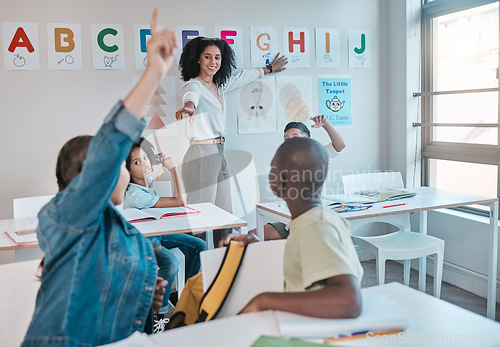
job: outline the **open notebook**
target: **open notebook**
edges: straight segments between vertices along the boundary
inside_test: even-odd
[[[163,208],[154,208],[144,209],[140,210],[135,208],[130,208],[118,210],[126,220],[132,223],[138,222],[153,221],[172,217],[189,215],[198,214],[202,213],[192,207],[186,206]]]

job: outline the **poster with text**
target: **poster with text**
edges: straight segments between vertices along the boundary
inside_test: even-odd
[[[138,70],[144,70],[147,66],[147,42],[151,36],[150,24],[146,24],[144,25],[134,25],[134,35],[135,57],[135,68]],[[165,28],[162,24],[157,27],[161,30]]]
[[[243,41],[243,32],[242,27],[225,27],[218,26],[214,27],[214,36],[220,38],[225,41],[226,41],[233,50],[235,54],[236,69],[242,69],[244,64]]]
[[[310,67],[310,60],[309,37],[309,30],[306,28],[298,28],[284,27],[284,54],[288,59],[287,69],[290,68],[306,68]]]
[[[5,70],[40,70],[39,55],[38,23],[17,23],[3,22],[3,35],[4,61],[4,66]]]
[[[282,76],[278,75],[276,78],[276,97],[278,124],[278,130],[282,131],[288,122],[306,122],[310,117],[314,116],[313,112],[312,87],[312,80],[311,76]]]
[[[371,68],[372,60],[372,48],[371,31],[367,30],[349,30],[349,68]]]
[[[263,67],[271,62],[279,51],[277,45],[277,32],[276,27],[260,27],[250,26],[250,39],[251,61],[251,66],[255,68]]]
[[[93,68],[96,69],[103,69],[108,70],[121,69],[125,69],[125,59],[124,44],[123,25],[121,24],[91,24],[91,36],[92,46]]]
[[[321,75],[318,79],[318,89],[319,111],[319,115],[325,115],[332,125],[337,126],[352,126],[352,121],[351,80],[351,76],[345,76]]]
[[[175,82],[174,76],[167,75],[162,81],[155,93],[144,115],[144,119],[146,122],[146,127],[143,132],[143,136],[146,137],[154,134],[156,137],[173,137],[177,136],[177,121],[175,117],[176,107]],[[141,76],[139,75],[133,75],[133,86],[137,83]]]
[[[316,52],[316,67],[321,68],[340,68],[340,35],[338,29],[315,28]]]
[[[81,28],[80,24],[47,23],[47,30],[48,56],[48,67],[52,70],[82,70]]]
[[[199,36],[205,36],[205,28],[201,26],[175,26],[176,39],[178,46],[176,54],[177,58],[177,62],[179,62],[182,51],[185,45],[190,41],[195,38]]]
[[[273,76],[269,75],[265,77],[249,83],[240,89],[238,107],[238,134],[271,133],[276,131],[276,125],[275,88],[275,80]]]

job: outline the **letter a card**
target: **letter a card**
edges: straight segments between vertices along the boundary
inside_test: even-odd
[[[4,59],[4,66],[5,70],[39,70],[39,48],[38,27],[38,23],[15,23],[3,22],[3,37]]]

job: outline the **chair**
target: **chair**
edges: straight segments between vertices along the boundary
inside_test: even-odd
[[[404,284],[409,286],[411,259],[420,258],[419,262],[425,262],[428,255],[434,255],[434,296],[440,297],[444,255],[444,241],[431,236],[411,231],[409,214],[397,214],[367,219],[364,224],[379,222],[396,226],[398,230],[384,235],[370,236],[356,234],[356,230],[352,230],[352,238],[355,243],[376,256],[377,284],[383,284],[385,280],[385,260],[403,260],[404,268]],[[400,172],[381,172],[343,176],[344,193],[349,195],[356,191],[374,188],[387,188],[400,189],[404,187]],[[419,279],[422,284],[423,277],[426,273],[419,273]]]
[[[246,251],[238,272],[228,295],[216,318],[228,317],[236,315],[253,297],[260,293],[269,291],[282,292],[284,280],[283,269],[283,260],[286,240],[276,240],[272,241],[260,242],[248,244]],[[225,248],[215,248],[217,249],[200,252],[201,268],[203,283],[203,290],[205,293],[218,272],[225,253]]]
[[[48,203],[55,195],[45,195],[43,196],[37,196],[22,198],[13,199],[13,218],[36,218],[38,214],[42,207]],[[16,250],[15,255],[15,261],[17,262],[36,259],[41,259],[43,256],[43,252],[38,248],[30,248],[28,249],[24,249]]]
[[[32,260],[23,262],[0,265],[0,305],[0,333],[2,346],[19,346],[24,338],[31,320],[35,307],[36,297],[40,284],[36,277],[39,260]]]

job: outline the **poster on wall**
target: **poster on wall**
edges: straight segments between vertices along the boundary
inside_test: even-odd
[[[275,90],[275,78],[269,75],[253,82],[249,83],[240,89],[238,107],[237,111],[238,117],[238,134],[267,133],[271,133],[276,131],[276,123]]]
[[[4,61],[4,66],[5,70],[40,70],[39,55],[38,23],[17,23],[3,22],[3,35]]]
[[[310,67],[310,60],[309,37],[309,30],[306,28],[300,28],[284,27],[284,54],[288,59],[287,69],[290,68],[306,68]]]
[[[348,36],[349,38],[349,68],[371,68],[372,52],[372,48],[371,31],[367,30],[349,30]]]
[[[179,62],[182,51],[185,45],[190,41],[195,38],[199,36],[205,36],[205,28],[201,26],[175,26],[176,39],[178,46],[177,51],[176,49],[177,62]]]
[[[215,26],[214,29],[214,36],[223,40],[226,41],[233,50],[235,54],[236,69],[242,69],[244,61],[243,44],[243,32],[242,27],[227,27]]]
[[[47,30],[48,56],[48,67],[52,70],[82,70],[81,28],[80,24],[47,23]]]
[[[340,35],[338,29],[317,28],[315,29],[316,51],[316,67],[321,68],[340,68]]]
[[[260,27],[250,26],[250,40],[251,62],[251,66],[255,68],[263,67],[271,62],[274,58],[278,52],[277,43],[277,32],[276,27]]]
[[[278,130],[282,131],[288,122],[306,122],[310,117],[314,116],[312,107],[313,103],[312,98],[312,80],[311,76],[282,76],[278,75],[276,78],[276,97],[278,124]]]
[[[332,125],[337,126],[352,126],[352,115],[351,107],[352,103],[351,98],[351,76],[339,75],[321,75],[318,79],[318,91],[319,113],[321,115],[325,115]]]
[[[107,70],[120,69],[125,69],[125,60],[124,43],[123,28],[123,24],[91,24],[91,36],[92,46],[93,68],[96,69],[103,69]]]
[[[158,137],[173,137],[177,136],[177,122],[175,118],[176,105],[175,84],[175,80],[174,76],[167,75],[162,81],[159,87],[155,92],[150,104],[144,115],[144,119],[146,122],[146,127],[143,132],[144,137],[150,136],[154,134]],[[135,85],[139,80],[141,76],[139,75],[133,75],[133,85]]]

